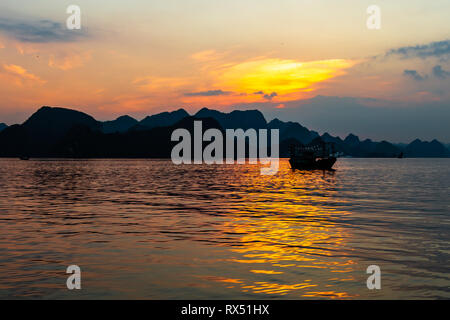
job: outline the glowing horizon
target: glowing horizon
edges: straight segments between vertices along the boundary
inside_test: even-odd
[[[420,13],[421,3],[402,0],[395,3],[379,3],[383,18],[380,30],[369,30],[366,26],[368,4],[353,0],[340,4],[329,0],[292,2],[288,0],[273,1],[265,0],[229,1],[222,3],[206,0],[150,2],[132,0],[126,5],[119,1],[78,1],[81,11],[81,30],[66,30],[67,4],[47,0],[27,1],[25,6],[11,0],[4,0],[1,5],[0,22],[0,122],[11,124],[21,122],[42,105],[75,108],[102,120],[108,120],[127,113],[139,119],[154,113],[184,108],[192,113],[203,107],[215,108],[223,111],[246,106],[266,110],[269,114],[302,108],[303,102],[316,96],[352,98],[368,101],[367,106],[382,105],[398,109],[404,106],[422,104],[424,108],[434,103],[448,104],[450,94],[447,90],[450,78],[448,21],[446,12],[450,12],[450,3],[439,0],[428,6],[426,14]]]

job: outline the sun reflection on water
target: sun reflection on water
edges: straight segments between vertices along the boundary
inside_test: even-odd
[[[175,166],[168,160],[31,160],[2,159],[0,167],[0,222],[3,226],[0,241],[0,298],[73,298],[74,293],[66,289],[66,267],[71,264],[80,265],[83,271],[83,290],[77,294],[79,298],[144,299],[292,299],[307,298],[344,299],[356,297],[367,299],[381,298],[388,299],[449,298],[449,269],[441,262],[448,260],[449,245],[448,188],[444,188],[449,180],[448,159],[433,160],[409,159],[400,162],[395,159],[339,159],[336,172],[291,171],[287,159],[281,159],[277,176],[261,176],[258,165]],[[366,267],[378,263],[383,269],[383,290],[367,290]],[[427,174],[411,175],[413,171]]]
[[[329,284],[355,280],[350,274],[355,271],[355,262],[347,256],[343,249],[350,234],[343,228],[334,222],[334,217],[340,217],[350,214],[336,207],[326,205],[327,198],[336,192],[335,180],[332,173],[314,172],[293,172],[289,170],[284,170],[270,180],[263,176],[249,174],[244,177],[247,187],[239,204],[246,204],[234,208],[232,218],[224,224],[225,232],[241,235],[239,244],[230,249],[236,256],[229,261],[246,266],[252,276],[232,282],[244,292],[251,292],[256,294],[279,295],[293,294],[304,297],[346,298],[353,295],[337,289],[332,291]],[[332,278],[323,278],[323,283],[319,282],[317,277],[307,277],[312,270],[323,269],[324,276],[335,274]],[[274,184],[275,188],[267,188],[266,183]],[[284,175],[291,175],[288,180]],[[281,202],[280,193],[284,194]]]

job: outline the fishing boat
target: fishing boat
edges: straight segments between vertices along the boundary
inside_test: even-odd
[[[317,169],[322,170],[331,170],[337,159],[336,154],[334,150],[334,144],[321,141],[311,145],[303,146],[295,146],[293,144],[290,148],[290,157],[289,162],[292,169],[311,170]]]

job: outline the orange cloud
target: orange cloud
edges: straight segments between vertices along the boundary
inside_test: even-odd
[[[197,72],[189,76],[167,77],[149,76],[136,79],[133,83],[138,86],[139,90],[160,99],[162,91],[166,95],[164,99],[169,103],[171,99],[174,104],[186,104],[194,106],[208,105],[213,106],[223,106],[242,103],[269,102],[281,102],[297,100],[308,97],[310,92],[317,90],[326,81],[345,74],[347,69],[355,65],[358,61],[339,59],[333,59],[303,62],[295,60],[261,57],[237,61],[237,57],[232,56],[229,52],[219,53],[213,50],[206,50],[194,54],[189,57],[199,63]],[[189,94],[195,92],[225,92],[228,94]],[[277,105],[281,108],[282,104]]]
[[[41,50],[40,46],[43,46],[41,45],[31,44],[27,44],[16,42],[17,43],[12,42],[16,49],[19,54],[22,55],[31,55],[39,53]]]
[[[338,59],[303,62],[292,60],[273,59],[261,59],[243,62],[230,67],[225,68],[215,74],[217,81],[216,86],[228,90],[250,94],[254,92],[262,91],[268,94],[273,92],[277,94],[274,99],[280,101],[290,100],[300,98],[302,93],[314,90],[317,85],[329,79],[345,74],[344,70],[353,66],[355,62],[348,60]]]
[[[1,72],[2,76],[8,80],[12,80],[16,85],[21,86],[26,83],[32,83],[43,84],[47,81],[41,80],[38,76],[28,72],[26,69],[18,65],[10,64],[3,64],[2,69],[3,67],[3,72]]]
[[[76,68],[81,67],[88,61],[91,59],[91,52],[84,52],[82,53],[68,54],[50,55],[48,65],[53,68],[57,68],[65,71]]]
[[[196,104],[203,104],[226,105],[238,103],[245,103],[275,101],[279,102],[296,100],[306,98],[307,94],[318,89],[325,81],[345,74],[347,69],[355,65],[358,61],[339,59],[333,59],[304,62],[293,60],[261,57],[238,62],[229,62],[224,54],[220,54],[212,50],[196,53],[190,57],[203,63],[201,78],[206,85],[196,87],[194,91],[222,90],[233,94],[209,96],[194,96],[182,97],[183,103]]]
[[[214,50],[207,50],[199,52],[198,52],[191,55],[191,58],[198,61],[212,61],[217,60],[225,56],[223,55],[225,54],[219,54]]]
[[[141,77],[134,80],[133,83],[138,86],[140,90],[148,92],[164,90],[176,89],[180,89],[187,86],[191,83],[192,79],[188,78],[178,77],[166,77],[149,76],[145,77]]]
[[[242,53],[229,51],[219,52],[212,50],[206,50],[192,54],[188,57],[191,63],[189,72],[183,71],[172,76],[168,76],[166,70],[160,70],[166,74],[153,74],[146,76],[135,77],[131,82],[133,86],[130,90],[121,92],[124,95],[108,104],[108,108],[122,106],[127,110],[166,106],[189,106],[193,108],[203,106],[219,107],[239,104],[272,102],[281,109],[283,102],[309,98],[313,92],[325,86],[326,82],[339,76],[346,74],[347,70],[359,62],[358,61],[341,59],[334,59],[311,61],[304,62],[292,59],[273,58],[260,56],[251,58],[243,57]]]

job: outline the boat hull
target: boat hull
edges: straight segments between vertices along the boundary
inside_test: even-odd
[[[291,158],[289,161],[292,169],[307,170],[331,170],[337,159],[334,157],[327,157],[329,158],[316,159],[305,161],[305,159],[299,159]]]

